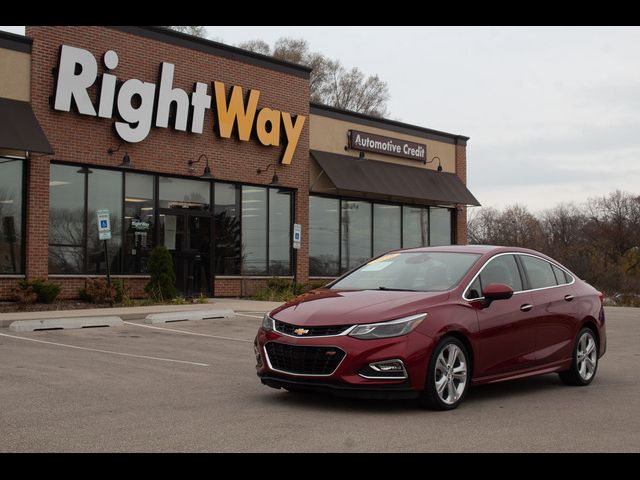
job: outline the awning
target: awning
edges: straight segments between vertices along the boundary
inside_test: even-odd
[[[311,154],[321,168],[335,186],[338,191],[361,192],[379,195],[407,198],[438,204],[448,204],[481,205],[478,201],[455,174],[435,171],[430,169],[414,167],[380,161],[368,160],[360,161],[355,157],[315,150],[311,150]]]
[[[51,146],[35,116],[29,103],[5,98],[0,98],[0,148],[14,150],[40,152],[38,153],[50,154],[54,153]]]

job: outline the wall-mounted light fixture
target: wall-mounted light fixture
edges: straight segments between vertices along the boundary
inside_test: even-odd
[[[122,161],[120,165],[118,165],[119,167],[124,168],[130,168],[132,167],[130,158],[127,151],[125,146],[125,154]],[[122,146],[124,142],[120,142],[120,143],[116,149],[109,148],[107,151],[108,154],[111,155],[116,152],[119,151]]]
[[[434,156],[431,160],[427,161],[425,160],[424,164],[426,165],[426,164],[434,162],[437,158],[438,162],[437,172],[441,172],[443,171],[443,167],[442,167],[440,158],[436,156]]]
[[[204,171],[200,178],[206,179],[210,179],[213,178],[210,169],[208,157],[203,152],[196,161],[190,160],[188,162],[189,169],[192,173],[195,171],[194,166],[196,164],[200,162],[200,161],[203,157],[206,159],[206,163]]]
[[[271,182],[270,181],[269,186],[271,186],[275,187],[280,186],[279,180],[277,174],[275,173],[275,169],[276,163],[271,163],[273,164],[269,164],[266,168],[262,169],[258,168],[256,171],[258,175],[259,175],[264,172],[268,171],[271,166],[274,166],[274,171]]]

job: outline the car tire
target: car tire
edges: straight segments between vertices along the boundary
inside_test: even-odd
[[[451,410],[457,408],[464,398],[470,383],[470,365],[468,353],[463,343],[455,337],[446,336],[439,343],[434,350],[429,361],[425,388],[421,393],[419,399],[420,404],[425,408],[433,410]]]
[[[597,371],[598,363],[598,343],[597,338],[592,328],[584,327],[579,332],[576,338],[573,351],[571,368],[558,374],[562,382],[571,386],[585,386],[590,384],[593,380]]]

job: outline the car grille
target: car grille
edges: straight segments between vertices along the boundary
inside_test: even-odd
[[[275,328],[278,332],[293,336],[301,336],[305,337],[318,336],[325,336],[338,335],[342,333],[350,327],[350,325],[330,326],[306,326],[302,327],[298,325],[292,325],[274,319],[275,323]],[[308,332],[301,335],[296,334],[294,330],[301,329],[308,330]]]
[[[333,373],[341,362],[345,355],[344,351],[336,347],[318,346],[300,346],[290,345],[274,342],[269,342],[265,346],[269,361],[273,369],[279,370],[285,372],[304,375],[329,375]]]

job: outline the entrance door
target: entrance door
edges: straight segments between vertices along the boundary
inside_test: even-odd
[[[176,275],[176,287],[179,293],[184,296],[210,295],[212,283],[211,278],[211,218],[205,215],[168,214],[160,214],[159,222],[160,244],[164,245],[172,254],[174,271]]]

